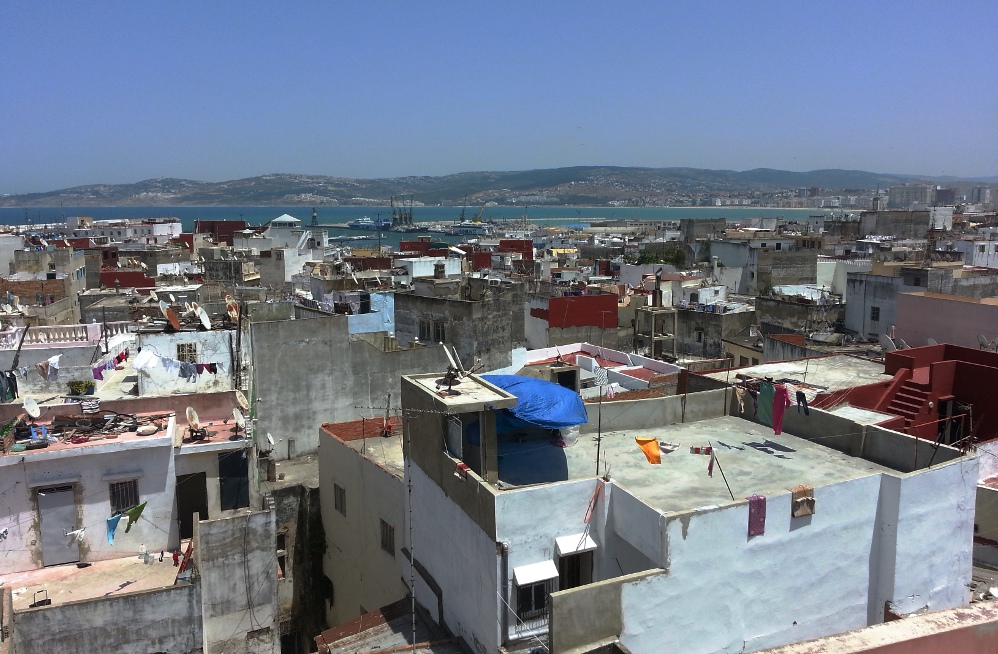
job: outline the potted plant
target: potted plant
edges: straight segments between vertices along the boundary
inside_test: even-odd
[[[95,382],[91,380],[74,380],[67,383],[71,395],[76,396],[89,395],[93,395],[95,390]]]

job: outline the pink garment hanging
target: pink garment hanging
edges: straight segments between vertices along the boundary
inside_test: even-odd
[[[791,405],[788,389],[783,384],[777,384],[774,388],[774,397],[772,411],[772,423],[775,435],[780,435],[782,432],[782,425],[785,409]]]

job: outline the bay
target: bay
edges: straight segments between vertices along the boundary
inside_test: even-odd
[[[172,206],[60,207],[0,208],[0,225],[13,225],[59,223],[71,216],[88,216],[98,220],[114,220],[175,217],[181,220],[185,232],[192,231],[195,220],[245,220],[251,225],[261,225],[285,213],[300,219],[305,226],[310,225],[312,206]],[[530,206],[526,213],[528,222],[544,226],[583,223],[601,220],[666,220],[722,218],[732,221],[748,218],[803,218],[811,214],[830,213],[826,210],[740,207],[646,207],[638,208],[542,206]],[[366,216],[373,218],[391,216],[391,207],[359,206],[316,207],[320,225],[339,224]],[[461,207],[419,206],[413,208],[413,222],[452,223],[460,218]],[[517,222],[525,215],[523,206],[485,207],[482,214],[482,220],[493,220],[500,224]],[[413,240],[417,235],[383,232],[380,243],[396,245],[401,240]],[[334,228],[328,228],[331,237],[365,235],[364,231]],[[434,238],[450,242],[464,241],[467,237],[452,237],[433,233]],[[354,244],[377,244],[377,234],[368,232],[371,238]],[[479,209],[470,206],[465,209],[466,218],[471,219]]]

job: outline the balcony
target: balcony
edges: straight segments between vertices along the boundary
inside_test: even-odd
[[[81,345],[86,344],[95,345],[103,339],[105,335],[102,329],[104,325],[97,323],[87,324],[21,327],[12,327],[0,333],[0,350],[12,350],[17,349],[20,342],[22,348],[32,348]],[[118,321],[105,323],[107,330],[106,336],[110,338],[129,333],[132,323],[128,321]]]

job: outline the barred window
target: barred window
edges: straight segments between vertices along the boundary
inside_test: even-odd
[[[445,325],[444,321],[437,321],[433,323],[433,341],[440,343],[444,342],[446,334]]]
[[[137,484],[137,480],[130,480],[126,481],[111,483],[109,487],[111,515],[116,515],[136,506],[139,504],[139,498]]]
[[[380,522],[381,532],[381,548],[385,551],[393,556],[395,555],[395,536],[394,527],[382,519]]]
[[[517,587],[517,616],[522,620],[534,618],[546,615],[548,611],[547,601],[550,594],[553,590],[553,578],[532,584]]]
[[[345,516],[346,514],[346,510],[345,489],[337,484],[334,484],[334,509]]]
[[[419,324],[419,340],[426,342],[431,340],[432,332],[432,324],[430,320],[426,319],[420,319]]]
[[[197,363],[197,343],[179,343],[176,345],[177,361],[192,363]]]

